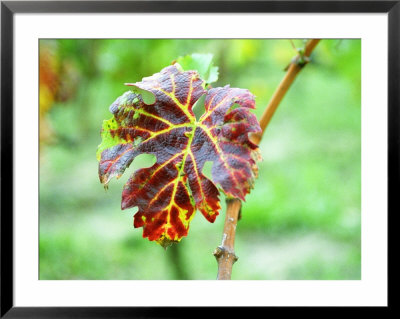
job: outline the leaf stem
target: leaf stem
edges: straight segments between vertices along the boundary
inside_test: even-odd
[[[307,42],[303,52],[299,52],[297,56],[293,58],[288,67],[285,75],[275,92],[261,117],[260,122],[261,132],[257,134],[252,134],[250,138],[252,142],[258,145],[259,144],[272,117],[283,98],[293,82],[296,76],[309,61],[309,57],[317,44],[319,43],[320,39],[312,39]],[[238,258],[235,254],[234,247],[234,243],[237,223],[241,208],[241,201],[238,199],[229,199],[225,202],[227,203],[226,215],[224,227],[223,237],[221,245],[217,247],[213,253],[217,260],[218,266],[218,271],[217,280],[231,280],[232,267]]]

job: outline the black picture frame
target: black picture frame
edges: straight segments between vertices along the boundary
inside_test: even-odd
[[[210,12],[217,13],[230,12],[309,13],[388,13],[388,161],[388,219],[399,213],[398,194],[399,189],[400,137],[400,12],[400,0],[395,1],[1,1],[1,283],[1,318],[98,318],[189,317],[193,310],[182,307],[156,307],[152,308],[136,307],[15,307],[13,300],[13,168],[13,114],[12,110],[13,100],[13,22],[15,13],[101,13],[152,12],[169,13]],[[211,308],[196,309],[197,315],[226,315],[226,308]],[[305,307],[292,307],[288,310],[299,314],[309,310]],[[249,314],[248,308],[234,309],[236,315]],[[387,310],[393,303],[389,293],[388,307],[381,307]],[[388,234],[394,234],[389,229],[395,224],[388,222]],[[391,245],[388,237],[389,251]]]

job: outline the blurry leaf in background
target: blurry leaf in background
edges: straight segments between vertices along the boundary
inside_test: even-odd
[[[50,139],[53,133],[49,122],[46,120],[45,115],[54,103],[59,86],[59,61],[56,53],[57,47],[57,42],[40,42],[39,57],[39,98],[40,134],[39,136],[41,143]]]
[[[39,44],[39,105],[40,127],[39,139],[41,143],[50,142],[54,137],[55,132],[46,115],[56,102],[65,102],[74,96],[78,88],[79,76],[79,72],[74,62],[69,59],[65,59],[62,55],[62,50],[58,41],[54,40],[41,40]]]

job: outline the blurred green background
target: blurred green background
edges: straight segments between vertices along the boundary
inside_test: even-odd
[[[120,180],[112,180],[107,192],[99,182],[96,155],[102,121],[111,117],[107,107],[127,89],[122,83],[138,81],[159,71],[180,56],[193,53],[212,53],[221,73],[215,86],[229,85],[249,89],[256,97],[257,108],[254,113],[259,117],[285,73],[284,69],[296,53],[293,44],[298,48],[305,44],[301,40],[97,40],[40,40],[40,279],[145,279],[216,279],[217,264],[212,252],[221,243],[225,206],[214,224],[209,223],[199,212],[193,219],[188,236],[165,251],[161,246],[142,238],[142,229],[133,229],[134,209],[121,211],[120,206],[122,187],[134,170],[147,164],[141,160],[135,161]],[[232,279],[273,279],[336,280],[361,278],[361,94],[361,40],[321,40],[312,56],[312,61],[299,75],[275,114],[260,145],[263,160],[259,165],[259,177],[251,194],[247,196],[237,228],[235,249],[239,259],[233,268]]]

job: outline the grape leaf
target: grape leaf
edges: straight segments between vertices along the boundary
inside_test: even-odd
[[[147,78],[143,78],[141,82],[125,84],[153,93],[155,97],[154,104],[146,104],[140,95],[130,90],[121,96],[109,107],[113,116],[110,120],[104,121],[101,134],[102,142],[98,147],[99,171],[100,182],[107,186],[112,177],[119,178],[137,155],[145,153],[156,155],[156,162],[153,166],[136,170],[123,187],[121,208],[125,209],[137,206],[139,211],[134,215],[134,228],[143,227],[143,236],[165,247],[187,235],[190,223],[196,210],[200,211],[208,221],[214,222],[220,209],[218,184],[227,196],[243,199],[252,187],[257,173],[256,161],[260,159],[258,147],[249,140],[247,133],[261,131],[258,122],[254,114],[248,110],[255,107],[254,96],[247,90],[227,86],[205,90],[205,83],[196,71],[183,71],[181,66],[176,63]],[[193,104],[205,93],[205,112],[197,122],[192,110]],[[202,174],[202,170],[207,161],[213,162],[212,171],[212,181]]]

